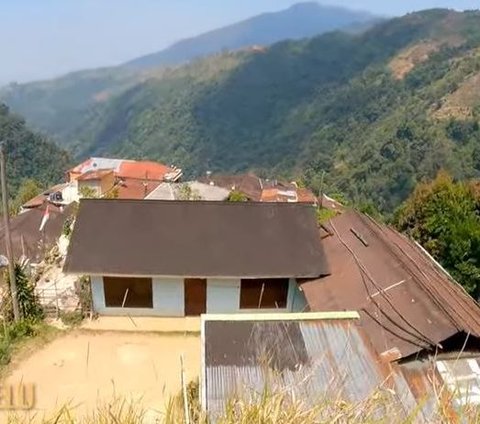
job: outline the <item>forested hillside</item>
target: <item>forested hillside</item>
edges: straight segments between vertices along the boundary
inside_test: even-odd
[[[58,147],[41,136],[30,131],[26,126],[24,121],[20,118],[11,114],[6,106],[0,104],[0,141],[4,141],[4,147],[7,160],[7,174],[9,194],[14,197],[21,183],[28,179],[37,181],[41,187],[46,188],[51,184],[61,182],[63,179],[65,169],[70,165],[68,154]]]
[[[283,42],[262,51],[219,54],[178,69],[150,75],[127,89],[90,109],[83,123],[75,128],[61,141],[79,156],[106,155],[156,159],[177,164],[191,174],[202,174],[207,170],[232,172],[253,169],[263,173],[299,179],[318,190],[323,172],[326,190],[342,193],[355,202],[372,201],[383,211],[391,211],[409,195],[417,182],[434,176],[443,167],[459,178],[479,177],[480,173],[480,132],[478,118],[480,111],[480,14],[476,12],[459,13],[445,10],[430,10],[409,15],[380,24],[365,33],[357,35],[335,32],[308,40]]]
[[[69,136],[82,127],[85,115],[90,109],[102,104],[114,96],[124,92],[136,84],[153,77],[157,78],[172,68],[199,57],[256,46],[266,46],[281,40],[309,37],[337,29],[358,32],[367,28],[380,19],[368,13],[321,5],[312,1],[295,5],[286,10],[264,14],[194,37],[181,41],[162,51],[138,58],[120,66],[75,72],[53,80],[11,85],[0,88],[0,100],[8,104],[11,109],[25,117],[31,127],[46,132],[61,144],[68,141]]]

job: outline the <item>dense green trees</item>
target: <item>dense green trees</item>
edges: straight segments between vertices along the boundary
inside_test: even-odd
[[[5,152],[7,159],[7,174],[10,196],[15,197],[20,186],[27,179],[34,179],[36,185],[45,187],[62,180],[70,160],[67,153],[40,135],[29,130],[22,119],[10,113],[7,107],[0,103],[0,140],[5,143]],[[22,193],[22,198],[39,190],[33,188],[33,184],[31,180],[23,189],[29,193]]]
[[[429,183],[420,184],[411,196],[398,211],[395,218],[396,224],[399,229],[406,232],[421,243],[453,276],[458,281],[477,299],[480,295],[480,182],[454,182],[451,176],[442,171],[435,180]]]
[[[188,177],[214,172],[232,172],[252,170],[261,175],[301,180],[317,191],[324,172],[323,187],[325,191],[343,193],[354,204],[374,204],[382,213],[391,213],[412,191],[417,183],[434,177],[440,169],[446,169],[456,178],[480,177],[480,89],[473,83],[480,72],[480,13],[432,10],[412,14],[383,23],[363,34],[331,33],[308,40],[283,42],[272,46],[263,52],[225,52],[176,69],[156,71],[137,80],[130,75],[116,78],[108,71],[98,74],[98,93],[94,85],[88,85],[78,99],[78,105],[90,104],[91,98],[103,98],[86,112],[63,115],[60,100],[79,95],[74,77],[40,87],[45,110],[54,113],[59,128],[50,127],[63,145],[73,150],[79,158],[95,155],[115,156],[157,160],[181,166]],[[408,66],[403,79],[392,71],[392,64],[400,57]],[[428,54],[412,54],[418,46],[427,48]],[[13,89],[9,97],[19,105],[20,95],[15,97]],[[116,90],[105,90],[111,79]],[[49,102],[49,92],[56,99]]]

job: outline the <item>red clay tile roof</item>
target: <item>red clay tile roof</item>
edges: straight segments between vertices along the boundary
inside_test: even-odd
[[[126,178],[144,180],[148,180],[163,181],[166,174],[173,171],[173,169],[165,165],[159,163],[148,161],[125,161],[121,163],[121,164],[117,172],[117,176],[122,178]]]
[[[424,251],[414,242],[389,227],[377,223],[370,218],[354,211],[349,211],[334,218],[326,225],[332,234],[321,240],[332,274],[321,279],[301,282],[301,286],[312,311],[356,310],[360,312],[363,324],[379,354],[396,349],[405,357],[425,349],[440,349],[444,341],[460,333],[471,334],[471,338],[480,338],[480,309],[477,303]]]

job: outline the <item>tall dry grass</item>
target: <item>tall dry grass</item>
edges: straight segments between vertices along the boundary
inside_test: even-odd
[[[379,391],[363,402],[346,402],[339,399],[320,401],[314,404],[301,399],[295,399],[287,393],[273,392],[267,390],[260,394],[234,399],[227,403],[224,414],[215,418],[214,422],[220,424],[382,424],[406,424],[421,423],[444,424],[459,423],[472,424],[480,423],[480,414],[477,407],[469,407],[452,414],[452,408],[442,408],[443,401],[438,403],[438,411],[425,422],[418,407],[407,416],[397,409],[389,392]],[[7,424],[181,424],[186,423],[182,394],[171,398],[163,413],[148,411],[137,402],[131,402],[121,399],[115,399],[111,402],[100,405],[89,414],[77,415],[74,407],[66,406],[46,416],[35,414],[28,416],[20,414],[9,414]],[[196,389],[193,385],[188,391],[190,424],[206,424],[210,422],[201,411],[196,393]]]

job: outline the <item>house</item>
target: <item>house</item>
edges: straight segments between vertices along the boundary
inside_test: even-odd
[[[10,218],[10,225],[13,253],[16,261],[23,257],[28,259],[33,264],[41,262],[44,258],[46,254],[57,242],[62,233],[65,221],[72,215],[73,209],[72,207],[61,208],[45,202],[42,205],[25,211],[17,216]],[[3,221],[0,230],[0,255],[6,256],[5,239]],[[49,218],[42,232],[40,230],[40,226],[48,204],[49,211]]]
[[[404,418],[419,423],[443,422],[445,410],[457,422],[456,413],[467,405],[480,405],[480,307],[422,247],[393,229],[355,211],[346,211],[322,225],[320,236],[330,272],[317,279],[298,280],[299,287],[305,297],[308,313],[294,314],[271,313],[263,315],[248,314],[233,318],[227,315],[206,315],[202,317],[202,367],[201,382],[202,404],[213,421],[225,411],[225,406],[232,397],[247,396],[248,400],[260,396],[266,389],[289,394],[295,399],[302,399],[307,408],[328,401],[364,402],[375,394],[388,397],[379,404],[376,413],[400,421]]]
[[[210,184],[201,183],[197,181],[189,181],[191,182],[177,183],[162,183],[155,189],[151,193],[146,196],[146,199],[155,200],[196,200],[219,201],[223,201],[227,200],[230,194],[230,190]]]
[[[22,205],[22,211],[42,207],[47,201],[55,205],[62,205],[66,204],[65,200],[63,196],[63,190],[68,187],[68,184],[61,184],[55,185],[39,194]]]
[[[230,191],[236,191],[245,195],[247,199],[251,201],[272,202],[292,202],[307,203],[317,205],[318,201],[314,194],[308,189],[299,187],[296,183],[289,183],[273,179],[264,179],[259,177],[252,173],[232,175],[209,175],[198,180],[203,183],[224,188]]]
[[[75,181],[77,186],[77,190],[80,195],[85,192],[89,191],[96,196],[100,197],[105,195],[112,190],[115,185],[115,175],[113,170],[108,169],[100,170],[94,170],[88,171],[77,177]]]
[[[207,412],[210,422],[214,422],[224,414],[229,400],[234,399],[247,402],[260,401],[265,392],[282,393],[300,401],[306,410],[327,404],[318,420],[327,423],[331,416],[346,411],[348,403],[355,406],[359,414],[370,409],[371,414],[365,421],[376,421],[382,417],[389,417],[394,422],[409,422],[422,423],[445,422],[445,414],[450,414],[453,422],[459,422],[454,414],[467,404],[480,404],[480,353],[420,356],[401,362],[391,362],[379,356],[370,339],[371,328],[363,327],[360,313],[347,311],[292,314],[280,313],[233,315],[202,315],[201,339],[202,343],[200,388],[202,408]],[[368,408],[365,402],[373,397],[380,400]]]
[[[191,316],[206,313],[229,313],[255,311],[300,311],[305,309],[305,301],[297,285],[297,279],[317,278],[328,273],[316,220],[315,209],[305,204],[268,204],[244,202],[170,201],[140,201],[88,199],[81,201],[64,268],[66,273],[91,276],[94,310],[100,314],[123,315]]]
[[[163,182],[161,181],[178,181],[182,175],[182,170],[174,167],[170,167],[157,162],[147,161],[140,161],[120,159],[101,158],[95,157],[87,160],[67,171],[67,178],[68,182],[72,182],[82,175],[91,171],[106,170],[114,171],[115,177],[122,179],[131,179]]]

